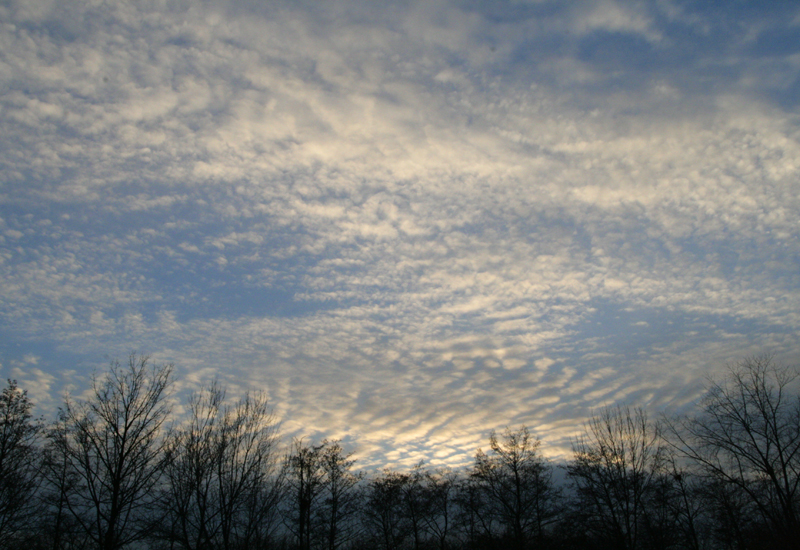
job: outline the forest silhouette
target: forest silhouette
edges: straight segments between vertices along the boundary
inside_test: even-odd
[[[281,442],[278,421],[263,393],[250,393],[234,401],[216,381],[187,398],[185,417],[176,418],[169,405],[174,368],[132,353],[125,362],[113,361],[107,372],[93,377],[88,399],[66,398],[55,421],[36,420],[28,393],[11,379],[0,395],[0,548],[53,549],[317,550],[617,549],[624,550],[787,549],[800,547],[800,398],[797,368],[780,365],[769,355],[750,357],[729,366],[724,376],[710,382],[693,415],[652,418],[642,409],[621,404],[597,410],[573,442],[571,459],[559,466],[544,458],[535,432],[524,426],[490,432],[485,450],[476,450],[472,466],[460,469],[436,468],[420,464],[408,470],[364,473],[340,440]]]

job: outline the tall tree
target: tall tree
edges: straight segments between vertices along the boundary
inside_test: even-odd
[[[486,512],[502,526],[513,547],[520,550],[527,547],[530,542],[543,537],[545,528],[557,518],[561,508],[559,494],[552,480],[552,468],[538,452],[540,441],[531,435],[525,426],[517,430],[506,429],[500,439],[493,430],[490,435],[490,450],[488,454],[478,450],[471,476],[483,494],[483,500],[488,508]]]
[[[668,486],[669,495],[665,507],[672,513],[675,520],[674,524],[675,538],[679,545],[690,550],[701,550],[709,539],[708,533],[709,525],[708,503],[704,500],[703,495],[705,488],[704,479],[684,465],[680,465],[674,453],[668,452],[666,457],[664,474],[669,481]]]
[[[165,493],[161,502],[167,518],[161,530],[171,543],[187,550],[197,550],[211,547],[218,536],[220,525],[220,506],[216,493],[217,463],[220,454],[217,448],[218,429],[225,392],[214,382],[210,387],[190,396],[188,405],[189,419],[187,425],[173,433],[166,448],[167,456]]]
[[[68,398],[60,414],[64,429],[53,432],[52,451],[63,458],[65,475],[75,479],[75,488],[66,494],[66,506],[97,549],[116,550],[146,537],[152,518],[147,516],[154,508],[155,489],[160,479],[165,460],[163,428],[170,412],[166,397],[171,383],[172,365],[151,365],[148,357],[131,354],[125,366],[114,360],[106,377],[93,377],[90,397],[84,401],[74,402]]]
[[[400,484],[400,490],[403,513],[412,536],[413,550],[420,550],[424,541],[426,526],[424,519],[428,514],[424,483],[426,472],[421,461],[408,474],[401,474],[404,482]]]
[[[469,476],[461,480],[457,484],[455,497],[456,501],[456,527],[460,536],[465,542],[467,548],[473,548],[488,547],[488,541],[492,539],[497,530],[495,517],[489,512],[490,508],[487,500],[484,489],[473,477]]]
[[[267,544],[275,529],[278,500],[281,496],[282,478],[278,459],[276,422],[264,396],[247,394],[233,406],[224,405],[225,392],[215,381],[206,390],[192,395],[189,402],[190,418],[185,427],[176,431],[170,439],[167,451],[169,460],[166,470],[166,488],[163,504],[167,517],[164,530],[172,543],[188,550],[215,548],[226,550],[238,547],[256,548]]]
[[[324,487],[325,473],[322,460],[325,447],[327,442],[317,445],[308,445],[299,439],[295,439],[286,462],[287,468],[287,480],[291,494],[287,502],[291,517],[288,522],[288,526],[297,539],[299,550],[310,550],[312,542],[313,526],[312,522],[319,499]]]
[[[406,516],[402,499],[402,491],[404,486],[408,481],[408,475],[385,469],[382,474],[369,481],[366,494],[366,499],[364,511],[364,518],[368,531],[374,533],[374,546],[386,550],[395,550],[402,548],[407,535],[410,530],[406,521]]]
[[[46,541],[46,547],[55,550],[67,550],[90,548],[90,539],[79,523],[70,512],[68,505],[70,495],[79,487],[79,478],[76,471],[71,468],[69,458],[63,451],[63,441],[68,437],[67,426],[62,416],[47,430],[42,471],[43,487],[41,494],[44,507],[38,529],[41,540]]]
[[[702,402],[700,415],[670,424],[670,435],[674,446],[717,483],[721,495],[727,495],[732,488],[741,493],[757,511],[775,538],[774,543],[784,548],[797,547],[800,536],[800,394],[797,389],[800,378],[798,370],[776,364],[770,356],[758,356],[729,366],[726,378],[711,383]],[[719,502],[730,501],[727,497]]]
[[[446,550],[451,542],[453,535],[457,504],[457,494],[459,486],[459,479],[457,473],[447,468],[442,468],[430,471],[425,473],[423,492],[426,512],[423,518],[428,532],[435,538],[439,550]]]
[[[25,531],[30,529],[37,502],[34,497],[40,481],[40,457],[39,438],[42,428],[40,423],[33,420],[31,412],[32,406],[26,391],[20,389],[15,380],[8,380],[8,384],[0,394],[0,548],[13,547],[21,541],[20,537]]]
[[[646,516],[648,499],[654,490],[658,481],[663,457],[663,448],[657,428],[649,421],[644,410],[625,407],[604,408],[586,424],[583,436],[573,443],[573,459],[567,468],[568,475],[574,483],[587,530],[595,537],[611,547],[623,550],[633,550],[640,547]]]
[[[358,533],[354,519],[358,513],[361,496],[358,485],[364,475],[351,471],[355,461],[350,458],[351,454],[346,454],[338,440],[329,441],[324,440],[319,463],[324,475],[322,492],[318,508],[319,527],[322,533],[323,546],[328,550],[336,550],[345,544],[353,540]]]
[[[237,546],[248,548],[253,537],[263,538],[265,526],[272,525],[283,478],[278,473],[277,425],[265,396],[261,394],[246,394],[234,407],[224,407],[218,438],[218,460],[217,464],[218,486],[218,496],[222,510],[221,519],[222,549],[228,550]]]

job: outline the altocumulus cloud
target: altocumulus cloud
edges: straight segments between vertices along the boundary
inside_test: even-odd
[[[46,410],[54,408],[62,391],[80,392],[93,369],[103,369],[104,357],[137,349],[177,365],[180,391],[190,391],[218,375],[234,394],[255,387],[267,391],[288,435],[341,437],[357,445],[361,464],[464,463],[492,428],[526,423],[544,439],[547,454],[564,454],[585,416],[597,406],[618,401],[678,412],[697,399],[704,377],[727,360],[766,350],[796,362],[800,304],[799,149],[800,9],[788,3],[710,11],[704,2],[359,2],[42,2],[5,2],[0,9],[0,355],[3,376],[19,378]]]

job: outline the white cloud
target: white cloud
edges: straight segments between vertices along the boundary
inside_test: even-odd
[[[768,344],[785,353],[798,323],[798,200],[794,189],[800,153],[792,120],[758,83],[793,64],[730,59],[741,47],[703,53],[703,62],[748,66],[735,78],[718,75],[719,87],[693,88],[701,67],[663,63],[611,72],[576,53],[586,37],[625,34],[641,36],[658,52],[683,53],[661,21],[663,5],[598,2],[585,12],[572,5],[507,21],[448,2],[406,4],[353,19],[349,1],[330,8],[231,6],[212,10],[190,1],[165,10],[143,3],[98,7],[70,1],[39,10],[16,4],[5,9],[0,76],[1,165],[0,322],[26,341],[47,341],[60,350],[92,358],[136,348],[178,363],[185,388],[196,388],[217,371],[235,388],[266,387],[290,431],[323,434],[359,433],[364,460],[373,460],[390,439],[407,448],[391,460],[405,463],[426,452],[456,460],[493,427],[527,421],[562,450],[573,423],[600,401],[634,399],[656,406],[684,407],[696,394],[681,389],[715,360]],[[701,28],[716,22],[671,6],[672,24]],[[53,396],[65,380],[54,362],[39,366]],[[660,315],[685,325],[666,329]]]

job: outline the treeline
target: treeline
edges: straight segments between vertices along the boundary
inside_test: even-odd
[[[262,394],[250,394],[232,403],[217,383],[191,396],[181,421],[173,420],[168,398],[173,375],[171,365],[152,365],[148,358],[132,355],[126,364],[113,363],[106,375],[94,379],[88,400],[67,399],[51,424],[34,418],[28,394],[11,380],[0,396],[0,548],[69,550],[138,548],[199,550],[492,549],[654,549],[783,549],[800,547],[800,396],[797,391],[798,371],[775,364],[769,357],[750,358],[730,367],[727,376],[711,384],[695,416],[650,420],[642,409],[618,406],[601,409],[585,426],[582,436],[574,440],[572,460],[558,467],[542,457],[539,440],[525,427],[490,433],[487,450],[477,450],[473,466],[458,471],[419,465],[408,471],[385,470],[368,476],[358,471],[350,453],[337,441],[295,441],[283,448],[271,410]]]

